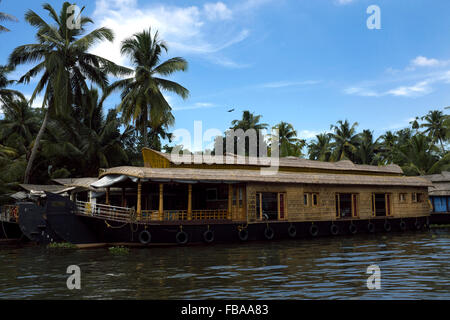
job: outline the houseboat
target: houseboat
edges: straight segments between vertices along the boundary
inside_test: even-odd
[[[423,177],[429,180],[432,184],[428,190],[430,199],[432,206],[432,211],[430,217],[430,224],[450,224],[450,171],[445,171],[440,174],[436,174],[425,176]]]
[[[333,236],[348,234],[418,230],[429,227],[430,205],[428,194],[429,181],[420,177],[406,177],[398,165],[379,166],[357,165],[347,160],[333,163],[308,160],[293,157],[279,158],[279,169],[270,175],[260,173],[267,163],[253,161],[249,158],[233,155],[233,163],[209,164],[192,162],[179,164],[173,161],[171,155],[143,148],[144,167],[119,167],[101,170],[99,177],[86,188],[71,194],[71,201],[66,198],[50,194],[45,208],[46,220],[56,234],[66,241],[78,244],[105,243],[124,243],[144,246],[174,244],[183,245],[196,243],[243,242],[257,240],[293,239],[302,237]]]
[[[17,241],[21,240],[23,236],[18,223],[18,206],[14,205],[5,205],[0,207],[0,225],[1,223],[0,232],[0,243],[8,243],[12,241]]]
[[[74,187],[67,187],[60,184],[50,185],[19,184],[21,190],[9,196],[15,204],[4,205],[0,207],[0,243],[6,243],[31,240],[37,242],[43,242],[43,234],[46,235],[45,228],[46,223],[42,204],[45,203],[46,192],[50,192],[63,195],[68,197],[70,191],[76,191]],[[28,223],[19,224],[20,211],[27,211],[32,209],[35,214],[28,216],[33,218],[31,225],[37,227],[33,229],[28,228]],[[60,240],[57,236],[47,240]],[[38,209],[42,208],[41,213]]]

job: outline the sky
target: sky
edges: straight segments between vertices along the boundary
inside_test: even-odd
[[[172,130],[184,128],[193,133],[194,121],[202,121],[203,130],[216,129],[223,131],[229,128],[232,120],[241,118],[243,110],[248,110],[262,116],[261,121],[273,126],[281,121],[292,123],[300,138],[311,139],[317,134],[330,130],[330,125],[345,119],[359,123],[358,130],[371,129],[377,137],[387,131],[405,128],[414,117],[424,115],[431,109],[444,110],[450,103],[450,1],[402,0],[275,0],[195,1],[98,0],[74,2],[80,7],[85,6],[84,14],[95,20],[90,29],[104,26],[112,29],[116,37],[113,43],[98,43],[91,51],[124,66],[131,66],[127,58],[120,55],[120,41],[150,27],[168,43],[169,51],[162,60],[177,56],[185,57],[189,64],[188,70],[169,77],[191,91],[186,101],[169,93],[165,94],[174,111],[176,122]],[[11,51],[17,46],[34,42],[35,29],[24,21],[24,13],[30,9],[50,21],[39,0],[1,0],[0,11],[15,15],[20,21],[2,23],[12,31],[0,34],[0,64],[5,64]],[[371,4],[380,8],[380,29],[369,29],[367,23],[373,13],[366,11]],[[36,80],[25,86],[15,86],[29,97],[35,88]],[[119,94],[114,94],[103,104],[108,108],[114,108],[119,102]],[[17,79],[31,66],[20,66],[9,78]],[[59,12],[63,1],[47,0]],[[35,107],[42,102],[37,99]]]

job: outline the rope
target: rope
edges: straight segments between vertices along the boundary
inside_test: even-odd
[[[104,221],[108,228],[117,229],[119,229],[124,227],[129,223],[125,223],[121,226],[113,226],[109,224],[105,219]]]
[[[248,222],[246,225],[238,226],[237,227],[237,228],[239,232],[243,230],[247,229],[248,225]]]

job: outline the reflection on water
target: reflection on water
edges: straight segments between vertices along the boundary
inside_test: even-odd
[[[106,249],[69,250],[65,249],[49,249],[31,246],[22,247],[0,246],[0,298],[65,299],[283,299],[424,299],[450,299],[450,229],[435,229],[431,231],[416,233],[328,238],[306,240],[206,246],[140,249],[131,249],[129,255],[114,255]],[[74,264],[81,267],[81,290],[68,290],[66,286],[66,267]],[[372,263],[381,267],[381,290],[368,290],[366,286],[367,277],[366,270]]]

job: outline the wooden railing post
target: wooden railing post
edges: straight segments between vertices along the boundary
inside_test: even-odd
[[[109,205],[110,203],[109,197],[110,193],[110,187],[107,187],[106,190],[106,204]]]
[[[228,190],[228,206],[227,217],[230,221],[232,217],[232,200],[233,186],[230,184],[229,183]]]
[[[141,198],[142,188],[142,184],[140,179],[138,179],[137,196],[137,209],[136,211],[137,215],[137,219],[140,220],[141,218],[142,213],[141,206]]]
[[[188,220],[192,220],[192,184],[189,184],[188,187],[188,201],[187,218]]]
[[[163,221],[163,213],[164,215],[163,208],[163,185],[161,182],[159,185],[159,217],[160,221]]]

